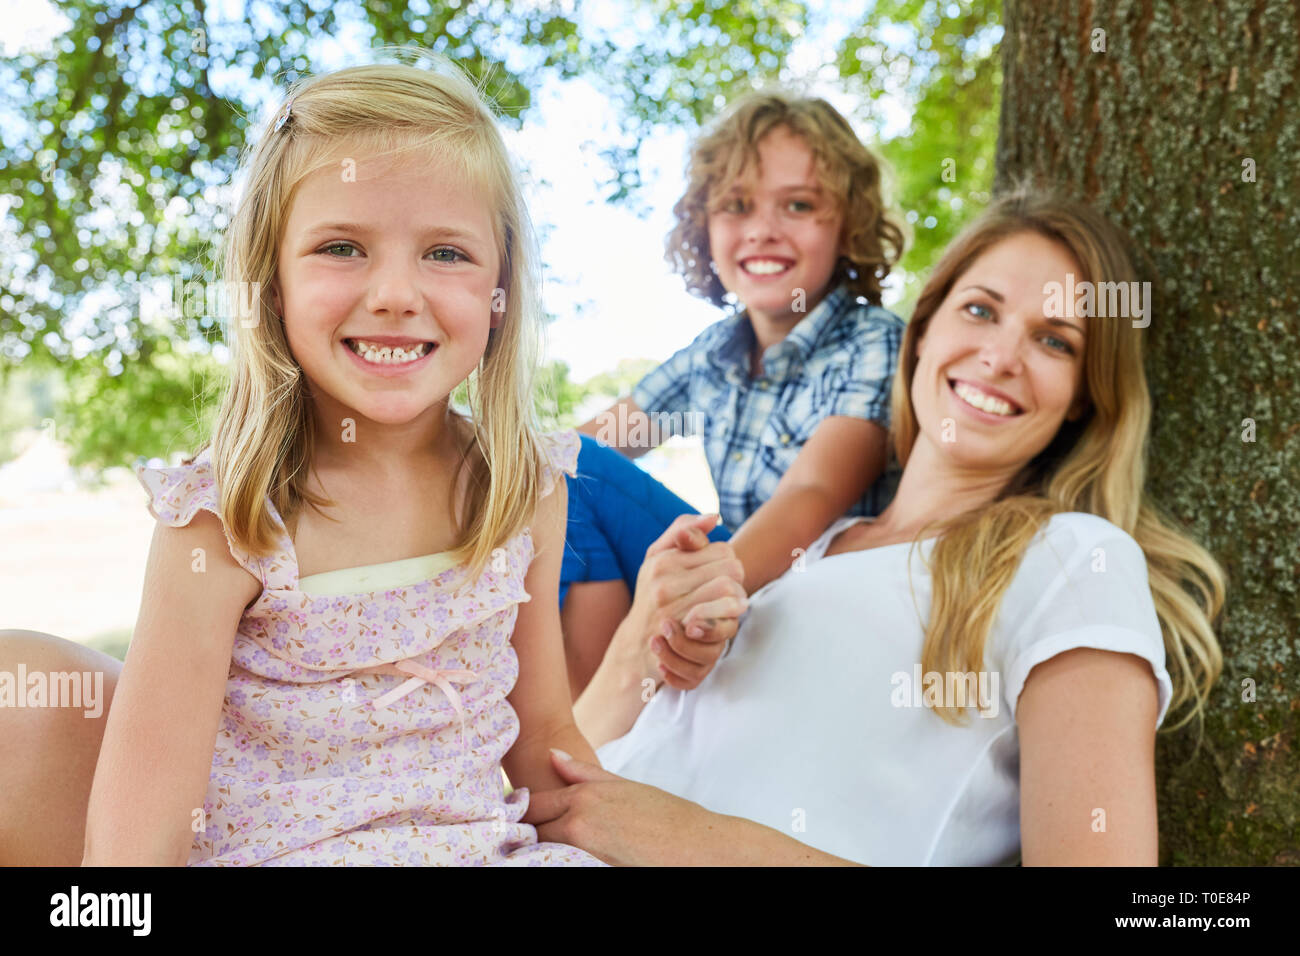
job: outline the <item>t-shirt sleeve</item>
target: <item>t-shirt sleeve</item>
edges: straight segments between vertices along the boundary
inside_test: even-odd
[[[851,417],[876,422],[887,429],[890,423],[890,397],[894,373],[897,366],[904,327],[899,319],[887,310],[870,308],[856,316],[852,334],[846,341],[842,364],[843,374],[837,377],[836,392],[825,414]]]
[[[1083,647],[1137,655],[1149,663],[1158,685],[1157,729],[1164,718],[1172,693],[1161,629],[1149,587],[1146,559],[1136,541],[1121,529],[1094,515],[1055,515],[1043,535],[1028,547],[1021,569],[1003,601],[1003,619],[1007,625],[1000,652],[1005,700],[1013,718],[1026,680],[1033,667],[1065,651]]]

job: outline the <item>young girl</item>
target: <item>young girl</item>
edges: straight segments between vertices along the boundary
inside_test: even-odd
[[[259,864],[598,864],[571,846],[538,843],[533,827],[521,824],[529,788],[557,786],[548,748],[595,756],[573,722],[555,597],[566,510],[562,473],[575,467],[577,436],[537,436],[530,427],[535,261],[524,207],[498,130],[470,82],[454,72],[386,64],[345,70],[300,83],[248,160],[245,193],[226,237],[226,281],[264,290],[252,313],[232,321],[232,378],[207,449],[181,467],[140,470],[157,519],[141,613],[104,733],[89,801],[84,863]],[[449,408],[450,392],[468,379],[475,413],[471,421]],[[502,767],[516,789],[506,798]]]
[[[692,146],[687,191],[675,207],[676,225],[668,239],[668,257],[692,293],[733,311],[648,375],[618,404],[586,424],[578,479],[570,480],[568,538],[562,574],[564,627],[573,691],[580,692],[595,671],[617,626],[628,612],[646,548],[689,506],[629,462],[693,419],[703,438],[725,528],[713,529],[713,540],[729,538],[742,567],[738,591],[751,593],[798,562],[803,550],[841,515],[876,515],[888,502],[893,476],[881,479],[887,460],[888,398],[904,325],[881,305],[882,282],[903,250],[903,234],[885,210],[879,163],[837,111],[824,101],[765,91],[741,98]],[[673,686],[686,687],[670,656],[661,674]],[[688,637],[704,633],[696,611],[682,618]]]

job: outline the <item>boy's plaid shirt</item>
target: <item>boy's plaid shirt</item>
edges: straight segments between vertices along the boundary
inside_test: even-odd
[[[701,419],[703,444],[718,495],[721,520],[734,531],[774,494],[778,483],[822,420],[834,414],[874,421],[888,430],[890,394],[904,327],[902,319],[885,309],[856,299],[843,286],[832,291],[780,341],[763,353],[763,375],[756,379],[750,376],[750,356],[755,340],[751,323],[744,312],[717,322],[639,382],[631,394],[639,407],[652,415],[674,416],[658,420],[666,438],[681,420]],[[893,465],[846,514],[875,515],[889,502],[899,474]]]

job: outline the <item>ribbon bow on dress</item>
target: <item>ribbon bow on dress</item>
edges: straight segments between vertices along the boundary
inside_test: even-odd
[[[397,687],[373,701],[371,706],[376,710],[386,708],[426,683],[439,687],[446,695],[458,715],[460,723],[461,749],[465,749],[465,729],[466,715],[460,695],[452,685],[452,681],[462,684],[473,683],[480,679],[479,675],[466,669],[433,669],[410,660],[403,660],[392,664],[388,664],[362,669],[361,673],[408,675],[409,679]]]

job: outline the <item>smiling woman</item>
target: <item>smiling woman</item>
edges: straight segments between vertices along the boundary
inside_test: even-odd
[[[1063,324],[1049,313],[1043,288],[1073,273],[1093,282],[1132,280],[1126,237],[1089,208],[1031,192],[1003,197],[950,246],[927,281],[905,335],[893,392],[891,440],[905,467],[896,496],[877,518],[845,517],[811,546],[802,564],[756,593],[728,654],[673,636],[671,647],[698,660],[707,675],[694,691],[663,688],[645,704],[625,689],[636,675],[635,631],[621,631],[575,711],[604,766],[556,758],[568,789],[535,795],[527,817],[547,839],[569,840],[613,863],[819,863],[991,865],[1022,856],[1025,864],[1154,864],[1157,859],[1154,740],[1168,712],[1184,711],[1178,726],[1197,715],[1222,663],[1211,624],[1223,604],[1223,574],[1210,554],[1160,517],[1142,486],[1151,405],[1143,372],[1141,327],[1099,319]],[[651,631],[681,574],[707,545],[681,518],[654,546],[658,559],[637,589]],[[999,689],[998,705],[967,696],[923,695],[918,709],[896,692],[898,673],[935,675],[939,683]]]

